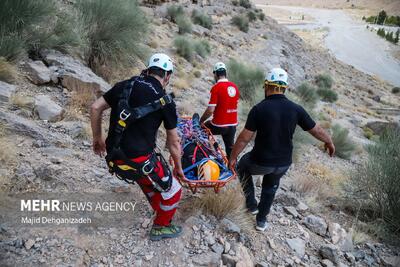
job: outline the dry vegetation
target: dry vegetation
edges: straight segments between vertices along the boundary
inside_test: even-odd
[[[7,61],[4,57],[0,57],[0,81],[2,81],[10,83],[14,81],[17,75],[17,72],[14,66]]]
[[[238,183],[232,183],[225,187],[217,194],[212,190],[205,190],[203,194],[199,198],[194,201],[193,206],[195,210],[202,210],[204,213],[212,215],[219,219],[228,218],[235,222],[240,227],[244,230],[248,230],[252,229],[253,225],[252,219],[247,211],[245,207],[245,200],[242,189]]]

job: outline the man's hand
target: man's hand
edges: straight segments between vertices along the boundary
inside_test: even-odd
[[[101,136],[100,138],[97,138],[93,139],[93,150],[95,154],[101,156],[99,157],[103,157],[105,155],[106,149],[106,145],[104,140]]]
[[[229,167],[231,170],[235,170],[236,165],[237,163],[237,159],[235,158],[231,158],[229,161]]]
[[[180,179],[184,179],[185,177],[184,173],[182,169],[183,168],[178,167],[174,167],[173,173],[174,177]]]
[[[327,143],[325,143],[324,148],[325,146],[325,150],[327,150],[329,155],[332,157],[334,155],[335,151],[335,147],[333,143],[331,142]]]

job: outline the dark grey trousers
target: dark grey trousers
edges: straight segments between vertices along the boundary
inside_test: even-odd
[[[278,189],[281,177],[286,173],[290,166],[278,167],[268,167],[259,165],[251,161],[250,157],[250,153],[246,153],[240,160],[238,166],[238,171],[239,177],[246,199],[246,205],[248,209],[253,210],[258,208],[258,212],[256,220],[260,222],[266,222],[266,217],[270,211],[276,191]],[[258,205],[255,196],[255,190],[252,175],[263,175],[262,189],[260,201]]]

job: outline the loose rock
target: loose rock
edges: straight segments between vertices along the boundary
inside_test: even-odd
[[[27,71],[28,77],[33,83],[37,85],[41,85],[50,82],[51,78],[52,72],[42,61],[29,61],[31,62],[26,62],[24,66],[26,71]]]
[[[9,99],[14,92],[15,92],[16,88],[16,86],[9,84],[5,82],[0,81],[0,105],[6,103],[8,103]]]
[[[319,252],[323,259],[327,259],[337,264],[339,263],[339,252],[337,247],[333,245],[324,245],[320,248]]]
[[[322,236],[325,236],[327,229],[327,225],[324,219],[323,218],[312,215],[310,215],[304,218],[304,223],[308,229],[309,228],[312,231]]]
[[[286,241],[288,245],[296,254],[298,256],[301,258],[304,256],[305,252],[305,241],[299,238],[289,239],[287,237]]]
[[[40,95],[35,98],[35,110],[41,120],[47,120],[53,122],[60,120],[62,117],[63,111],[64,113],[63,109],[48,96],[46,95]]]

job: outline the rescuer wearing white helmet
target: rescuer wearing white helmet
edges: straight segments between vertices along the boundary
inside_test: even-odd
[[[238,164],[238,173],[246,199],[247,210],[256,216],[256,229],[263,232],[267,227],[267,216],[272,205],[275,194],[279,186],[280,179],[286,172],[292,163],[293,137],[297,124],[298,125],[317,139],[324,142],[330,156],[334,155],[335,149],[331,138],[322,127],[316,124],[306,111],[299,105],[286,98],[284,94],[288,84],[288,75],[286,71],[280,68],[273,68],[266,74],[264,83],[265,99],[253,107],[249,113],[245,127],[239,136],[233,148],[229,164],[231,168],[235,167],[238,156],[252,139],[256,136],[253,148],[250,152],[242,156]],[[262,190],[259,204],[256,200],[252,175],[263,175]]]
[[[93,151],[102,157],[107,151],[106,159],[110,172],[126,182],[138,184],[150,203],[156,214],[150,234],[150,239],[156,241],[165,238],[172,238],[180,235],[182,227],[171,224],[173,218],[181,196],[181,186],[175,177],[184,178],[181,162],[181,149],[179,137],[176,129],[177,125],[177,113],[172,94],[167,94],[165,89],[168,84],[173,71],[173,63],[170,57],[165,54],[157,53],[150,57],[147,68],[140,75],[116,84],[100,98],[94,102],[91,108],[91,123],[93,135]],[[173,177],[166,162],[159,154],[155,152],[157,133],[161,123],[165,127],[167,135],[167,145],[174,163]],[[111,107],[110,124],[107,138],[104,142],[101,125],[103,111]]]
[[[208,107],[203,114],[200,121],[208,127],[214,135],[221,135],[223,139],[227,156],[229,157],[234,143],[234,139],[238,122],[238,103],[240,95],[237,85],[227,80],[227,70],[226,65],[222,62],[217,62],[213,68],[215,83],[210,92],[210,98]],[[211,120],[208,119],[212,116]]]

